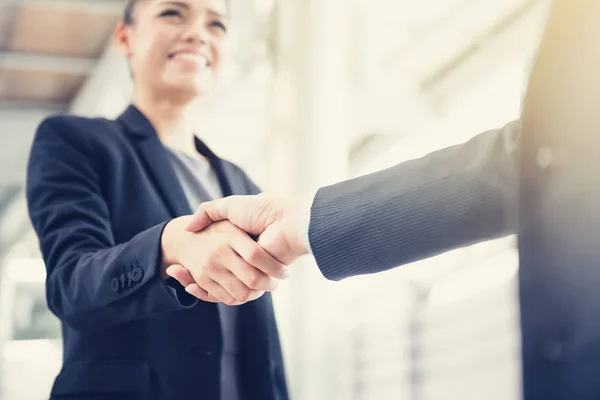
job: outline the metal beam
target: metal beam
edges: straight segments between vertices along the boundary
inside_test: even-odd
[[[113,16],[120,15],[124,8],[125,2],[124,0],[4,0],[8,5],[27,6],[47,6],[49,5],[57,9],[69,11],[84,12],[95,14],[103,14]]]
[[[76,57],[55,56],[14,52],[5,52],[0,52],[0,68],[15,70],[23,70],[46,71],[68,74],[81,75],[87,75],[91,73],[97,64],[97,59]]]
[[[0,51],[7,47],[11,40],[18,17],[19,10],[17,6],[10,3],[6,3],[0,4]]]

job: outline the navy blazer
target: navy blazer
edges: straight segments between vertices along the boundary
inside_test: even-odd
[[[130,106],[117,120],[91,119],[72,116],[53,116],[43,121],[37,130],[28,163],[27,180],[27,196],[30,218],[38,236],[47,271],[46,288],[49,308],[62,322],[64,349],[63,367],[53,386],[51,398],[138,399],[189,399],[218,400],[220,395],[220,358],[222,342],[217,305],[192,298],[177,282],[177,297],[169,292],[159,273],[161,262],[161,234],[167,221],[191,212],[166,151],[148,119],[135,106]],[[271,296],[266,294],[259,299],[241,306],[238,334],[240,349],[240,385],[244,400],[288,400],[282,356]],[[198,139],[196,149],[209,159],[218,176],[224,194],[257,194],[259,190],[240,168],[217,157]]]

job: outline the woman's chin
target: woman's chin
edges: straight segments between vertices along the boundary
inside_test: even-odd
[[[206,94],[210,91],[212,84],[204,80],[189,78],[191,79],[179,79],[175,82],[169,82],[165,85],[168,91],[176,95],[192,100],[198,97],[200,97]]]
[[[165,95],[170,97],[177,101],[186,101],[184,102],[192,101],[197,98],[201,96],[204,92],[201,87],[193,82],[190,82],[186,84],[179,83],[175,84],[171,84],[165,85]]]

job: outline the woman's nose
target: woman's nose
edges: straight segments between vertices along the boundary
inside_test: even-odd
[[[187,29],[184,39],[189,42],[194,42],[202,44],[206,44],[209,40],[210,34],[208,30],[205,25],[204,21],[199,21],[189,25]]]

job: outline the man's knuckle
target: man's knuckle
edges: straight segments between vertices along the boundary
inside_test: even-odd
[[[255,265],[261,260],[262,252],[259,246],[257,245],[253,245],[248,252],[247,257],[247,261],[252,264]]]
[[[249,297],[249,301],[251,301],[255,300],[264,294],[264,291],[254,290],[252,290]]]
[[[207,252],[207,264],[214,264],[215,261],[220,259],[224,253],[225,251],[225,247],[223,244],[219,243],[211,247]]]
[[[237,301],[232,297],[227,297],[229,298],[225,299],[225,304],[230,305],[228,306],[232,306],[236,305]]]
[[[218,302],[218,300],[212,296],[210,295],[206,295],[201,298],[201,300],[212,303],[214,303]]]
[[[242,302],[246,302],[248,301],[250,297],[252,292],[250,289],[246,288],[245,288],[241,290],[236,299]]]
[[[253,271],[248,274],[247,281],[249,287],[253,289],[256,289],[261,280],[261,276],[258,272],[254,271]]]
[[[272,290],[273,290],[278,287],[279,283],[279,281],[270,277],[268,277],[268,281],[264,284],[267,286]]]
[[[203,269],[207,275],[208,274],[210,276],[214,276],[219,270],[219,268],[216,263],[212,262],[209,262],[204,265]]]
[[[203,276],[204,275],[201,270],[193,269],[195,270],[190,270],[190,272],[189,273],[192,280],[199,284],[202,282]]]
[[[218,256],[221,256],[228,253],[231,249],[231,245],[229,237],[223,237],[223,239],[219,241],[219,242],[216,247]]]

